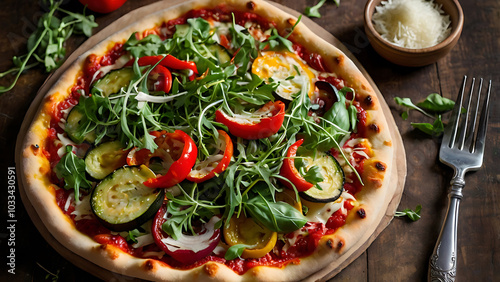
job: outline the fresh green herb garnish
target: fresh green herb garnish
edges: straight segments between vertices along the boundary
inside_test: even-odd
[[[91,189],[92,187],[91,182],[86,179],[85,172],[85,163],[83,159],[77,157],[72,151],[73,147],[68,145],[66,148],[66,152],[58,163],[55,167],[55,171],[58,178],[63,179],[65,183],[64,188],[68,190],[70,189],[74,189],[74,195],[77,202],[79,201],[79,192],[80,188],[85,189]]]
[[[309,17],[313,17],[320,18],[321,16],[319,9],[325,4],[326,0],[320,0],[316,5],[308,7],[305,8],[304,14]],[[333,1],[337,7],[339,6],[340,2],[340,0],[333,0]]]
[[[306,181],[315,185],[315,184],[323,181],[323,176],[321,172],[321,169],[316,165],[311,166],[307,171],[305,167],[309,164],[303,158],[297,157],[294,162],[295,166],[300,173]]]
[[[416,221],[420,219],[422,217],[420,216],[421,210],[421,205],[417,205],[414,211],[410,209],[405,209],[402,211],[396,211],[395,216],[397,217],[401,217],[406,216],[413,221]]]
[[[287,203],[283,202],[274,202],[267,199],[261,194],[259,194],[244,203],[245,209],[255,220],[263,225],[270,230],[277,232],[288,233],[299,229],[307,223],[307,218],[298,210]]]
[[[252,248],[254,246],[250,245],[242,244],[232,245],[227,251],[224,257],[226,260],[230,260],[235,259],[241,256],[244,250],[248,248]]]
[[[199,219],[209,219],[218,213],[218,209],[224,208],[224,205],[215,205],[214,203],[221,195],[217,185],[214,186],[214,182],[205,183],[203,187],[198,187],[198,184],[185,181],[177,187],[182,191],[182,195],[174,197],[171,193],[167,193],[167,197],[169,200],[167,203],[167,213],[169,216],[168,220],[164,222],[162,229],[174,239],[177,240],[185,232],[192,234],[196,234],[193,226]],[[215,191],[208,191],[211,189],[215,189]]]
[[[144,233],[137,229],[134,229],[129,231],[127,236],[126,239],[127,241],[135,243],[138,243],[138,240],[136,238]]]
[[[403,106],[407,108],[407,110],[401,114],[403,120],[408,120],[409,110],[416,110],[420,112],[429,118],[434,119],[434,123],[410,123],[413,127],[418,129],[429,135],[438,136],[444,131],[444,125],[442,121],[442,114],[453,109],[454,103],[453,101],[442,96],[436,93],[432,93],[422,102],[415,105],[410,98],[405,98],[395,97],[394,99],[396,103]]]
[[[81,14],[75,13],[65,10],[60,7],[63,1],[59,1],[49,0],[49,11],[40,18],[36,31],[29,37],[27,44],[28,53],[20,56],[13,57],[14,67],[0,74],[0,78],[10,74],[15,74],[14,81],[8,86],[0,86],[0,94],[10,91],[16,84],[22,72],[29,69],[37,66],[43,64],[48,73],[59,67],[64,61],[66,53],[64,46],[65,41],[74,33],[84,34],[85,36],[90,37],[92,33],[92,28],[97,27],[97,23],[95,23],[93,15],[86,16],[85,11]],[[56,12],[65,16],[60,20],[56,15]]]
[[[57,282],[59,278],[60,270],[57,270],[56,273],[54,273],[48,270],[39,263],[37,262],[35,263],[48,274],[45,275],[45,280],[49,280],[53,282]]]
[[[299,16],[299,17],[295,23],[292,27],[290,33],[283,37],[279,35],[278,31],[276,29],[272,29],[271,34],[271,35],[268,39],[263,42],[262,41],[259,45],[259,49],[263,50],[269,46],[269,50],[276,50],[283,49],[283,48],[291,52],[293,52],[293,44],[288,38],[293,32],[293,31],[300,21],[302,16]],[[294,66],[297,71],[298,74],[300,74],[296,66]]]

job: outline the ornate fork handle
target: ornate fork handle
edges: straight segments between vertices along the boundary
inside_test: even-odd
[[[463,196],[462,194],[462,190],[465,184],[463,173],[460,173],[451,180],[451,189],[449,196],[448,208],[444,222],[434,250],[431,256],[428,277],[428,281],[454,281],[456,273],[457,236],[457,229],[459,206],[460,201]]]

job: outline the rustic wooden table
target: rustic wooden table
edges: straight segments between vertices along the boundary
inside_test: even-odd
[[[416,101],[424,99],[430,93],[437,92],[448,98],[456,98],[463,74],[493,80],[492,102],[485,157],[483,168],[478,172],[468,174],[459,216],[457,269],[457,281],[500,281],[500,272],[494,268],[500,266],[500,188],[500,167],[496,162],[500,156],[500,100],[498,96],[500,85],[500,4],[498,0],[461,0],[465,16],[465,24],[460,41],[450,54],[436,63],[425,67],[409,68],[396,66],[381,58],[371,47],[363,30],[363,10],[366,0],[345,0],[338,8],[330,0],[321,9],[322,17],[314,21],[336,37],[353,53],[376,83],[391,109],[403,139],[406,152],[408,172],[399,210],[422,205],[422,218],[416,222],[396,218],[362,255],[335,277],[333,281],[421,281],[426,279],[428,262],[446,211],[448,185],[453,171],[438,161],[439,139],[429,137],[411,128],[410,122],[430,122],[422,115],[412,111],[407,122],[400,118],[401,110],[394,101],[394,97],[409,97]],[[6,265],[10,232],[7,228],[8,205],[7,176],[15,165],[14,158],[15,140],[28,107],[48,75],[41,69],[33,69],[22,75],[14,90],[0,96],[0,201],[1,208],[0,252],[2,259],[0,281],[41,281],[54,279],[49,273],[58,274],[59,281],[92,281],[97,279],[64,259],[41,237],[25,210],[17,190],[14,205],[17,223],[14,235],[16,244],[15,255],[16,263],[15,274],[8,273]],[[27,38],[34,29],[43,7],[36,1],[3,0],[0,12],[0,72],[11,67],[12,56],[24,53]],[[105,15],[95,14],[99,26],[94,32],[98,31],[129,11],[155,1],[128,0],[118,11]],[[312,0],[281,0],[276,2],[300,12],[317,2]],[[75,36],[67,44],[68,54],[83,42],[86,38]],[[82,6],[76,1],[65,1],[67,9],[80,11]],[[5,85],[11,80],[2,77],[0,84]]]

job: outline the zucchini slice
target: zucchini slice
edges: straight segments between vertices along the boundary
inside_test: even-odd
[[[99,183],[93,191],[90,202],[92,211],[104,226],[113,231],[124,231],[131,230],[141,225],[154,216],[163,203],[164,197],[164,189],[153,189],[147,187],[142,183],[148,179],[156,176],[153,171],[143,165],[139,166],[125,166],[116,170]]]
[[[119,93],[122,88],[127,87],[134,76],[134,72],[132,68],[127,67],[120,69],[111,71],[102,78],[95,83],[93,87],[92,93],[101,93],[102,96],[107,97],[115,93]]]
[[[126,165],[126,161],[128,150],[125,150],[119,140],[103,143],[94,148],[89,151],[85,158],[86,172],[93,178],[97,180],[101,180],[118,168]]]
[[[66,119],[65,131],[70,139],[75,143],[80,144],[85,141],[91,144],[95,143],[96,136],[95,131],[91,130],[84,134],[80,127],[81,122],[87,119],[84,112],[77,106],[76,106],[71,109]]]
[[[214,44],[209,46],[208,45],[208,50],[218,59],[219,63],[220,64],[224,64],[230,61],[231,59],[231,57],[226,49],[222,46],[218,44]]]
[[[308,201],[315,202],[325,203],[334,201],[338,199],[344,190],[343,185],[344,187],[345,176],[344,172],[337,160],[330,154],[323,152],[318,152],[314,158],[310,157],[305,157],[308,164],[307,170],[308,169],[313,166],[319,167],[324,181],[318,183],[308,190],[299,193],[301,197]]]

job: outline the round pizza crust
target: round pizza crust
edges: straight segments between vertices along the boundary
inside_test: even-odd
[[[346,224],[335,233],[324,237],[316,250],[311,256],[301,259],[300,264],[290,264],[284,268],[256,267],[240,276],[224,265],[212,262],[187,271],[172,269],[160,261],[133,257],[110,245],[101,245],[75,229],[73,223],[64,215],[55,202],[54,195],[55,187],[50,182],[46,174],[50,169],[48,162],[41,154],[38,146],[46,137],[50,117],[45,113],[52,103],[63,100],[68,94],[68,88],[73,85],[85,58],[92,53],[100,54],[106,52],[111,42],[120,42],[126,40],[132,32],[148,29],[166,20],[177,18],[193,8],[210,8],[223,3],[234,9],[256,13],[277,23],[278,30],[283,30],[295,25],[297,12],[290,11],[294,16],[273,4],[259,0],[246,1],[228,0],[197,0],[193,1],[163,1],[136,10],[118,20],[94,36],[77,50],[59,70],[43,85],[28,112],[18,137],[16,163],[21,176],[20,189],[24,204],[37,227],[49,243],[59,252],[78,265],[82,262],[97,266],[95,275],[106,273],[107,280],[114,274],[149,280],[203,280],[210,279],[222,281],[255,280],[314,280],[331,277],[362,253],[391,220],[402,193],[406,171],[406,163],[401,139],[390,112],[381,95],[367,75],[343,46],[324,30],[304,17],[292,35],[293,39],[304,46],[308,46],[308,50],[322,55],[330,69],[346,80],[347,85],[355,89],[360,101],[365,101],[371,131],[368,138],[373,147],[375,161],[385,165],[385,171],[364,177],[365,187],[357,197],[361,207],[366,211],[366,218],[351,217]],[[323,39],[316,34],[323,34]]]

